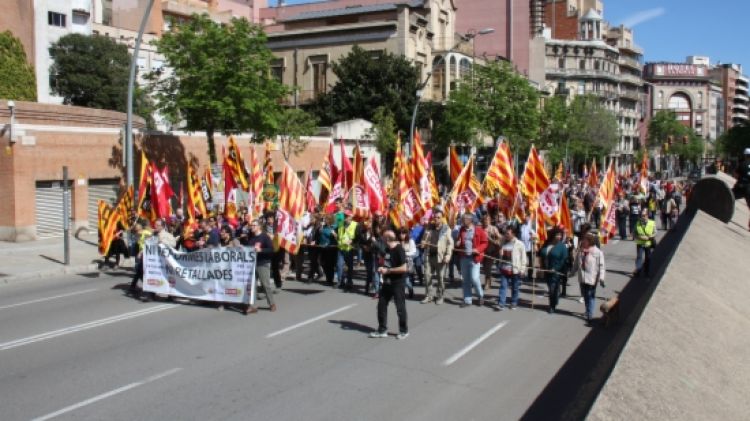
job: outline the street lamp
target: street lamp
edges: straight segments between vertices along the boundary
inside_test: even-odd
[[[433,65],[428,73],[426,78],[419,86],[416,92],[416,96],[417,100],[414,107],[411,121],[409,137],[409,142],[405,148],[407,158],[409,154],[409,144],[413,143],[413,138],[415,130],[415,126],[416,118],[420,101],[424,93],[424,90],[429,82],[435,68],[439,68],[445,61],[446,56],[452,52],[464,42],[471,40],[473,46],[473,41],[476,36],[489,34],[494,32],[495,28],[484,28],[478,31],[471,30],[466,34],[452,47],[441,56],[437,63]]]
[[[6,102],[10,112],[9,137],[9,143],[11,144],[15,143],[15,141],[13,135],[14,122],[15,110],[15,105],[14,101],[10,100]]]

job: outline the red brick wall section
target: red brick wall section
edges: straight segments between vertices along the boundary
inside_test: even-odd
[[[553,39],[570,40],[578,40],[579,24],[577,15],[573,14],[569,16],[566,1],[558,1],[554,3],[545,3],[544,10],[544,21],[546,26],[552,28],[552,35]]]

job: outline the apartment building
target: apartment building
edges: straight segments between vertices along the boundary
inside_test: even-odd
[[[718,64],[711,68],[710,74],[713,79],[720,84],[724,102],[724,109],[726,110],[723,121],[724,130],[728,130],[733,127],[742,124],[747,123],[750,117],[749,110],[748,84],[749,80],[743,73],[742,66],[737,64]]]

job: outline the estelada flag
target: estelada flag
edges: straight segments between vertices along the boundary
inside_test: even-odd
[[[112,241],[117,230],[117,225],[121,218],[120,213],[111,208],[105,201],[99,199],[98,204],[98,250],[101,255],[107,255]]]
[[[294,255],[299,251],[302,236],[299,222],[304,211],[304,204],[303,187],[301,182],[295,172],[287,162],[285,164],[280,185],[280,190],[279,205],[276,214],[276,231],[279,243],[279,247]]]

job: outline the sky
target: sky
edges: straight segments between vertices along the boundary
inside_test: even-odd
[[[742,64],[746,74],[750,71],[750,0],[604,0],[604,18],[613,25],[626,24],[634,30],[635,42],[643,48],[645,61],[659,61],[684,62],[686,57],[690,55],[709,56],[712,64],[716,62]],[[287,0],[287,4],[305,3],[311,0]],[[277,0],[269,0],[269,4],[274,5]]]
[[[635,43],[644,48],[644,58],[646,62],[655,61],[684,62],[686,57],[692,55],[709,56],[712,64],[716,62],[742,64],[745,73],[750,73],[750,49],[748,45],[750,30],[750,0],[604,0],[604,18],[612,25],[624,24],[633,28]]]

